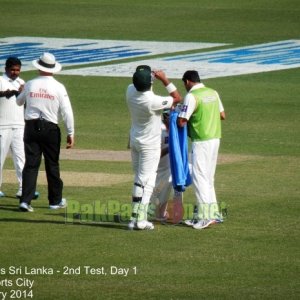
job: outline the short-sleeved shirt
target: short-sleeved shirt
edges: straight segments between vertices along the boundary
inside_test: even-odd
[[[126,98],[127,103],[131,116],[132,123],[131,124],[130,137],[132,142],[137,143],[141,146],[149,147],[154,148],[160,147],[161,135],[161,115],[163,110],[170,108],[173,104],[173,98],[170,96],[158,96],[151,90],[144,92],[138,92],[132,83],[127,89]]]
[[[194,85],[185,98],[179,117],[189,120],[188,125],[189,135],[193,141],[201,141],[213,138],[221,138],[220,112],[224,111],[223,105],[217,92],[216,91],[206,87],[201,83],[198,84]]]

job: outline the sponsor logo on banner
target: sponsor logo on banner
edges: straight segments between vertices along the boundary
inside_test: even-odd
[[[116,65],[112,65],[93,67],[77,70],[71,70],[64,72],[65,74],[103,76],[121,76],[128,77],[132,76],[132,70],[137,64],[147,64],[154,68],[158,68],[166,71],[169,77],[180,79],[186,70],[197,70],[202,78],[213,78],[247,74],[264,72],[287,69],[296,68],[300,67],[300,40],[289,40],[278,42],[222,50],[173,56],[169,55],[168,57],[143,60],[136,62],[125,63]]]
[[[162,42],[104,40],[78,39],[50,38],[31,37],[11,37],[0,39],[0,61],[3,65],[8,56],[18,56],[22,61],[22,71],[34,69],[31,63],[32,60],[36,59],[44,52],[50,52],[54,54],[57,60],[64,66],[70,66],[108,62],[117,60],[137,58],[142,56],[146,56],[177,52],[181,52],[209,48],[226,45],[227,44],[216,43]]]
[[[158,68],[166,71],[170,78],[182,78],[183,73],[187,70],[197,70],[202,78],[213,78],[273,71],[300,67],[300,40],[288,40],[279,42],[262,44],[244,47],[234,48],[222,50],[172,56],[170,55],[167,57],[143,60],[136,62],[125,63],[116,65],[112,65],[93,67],[77,70],[71,70],[64,72],[65,74],[80,75],[107,76],[121,76],[128,77],[132,76],[132,69],[138,64],[149,64],[153,69]]]
[[[161,69],[167,72],[169,78],[182,78],[183,73],[189,69],[197,70],[202,78],[212,78],[266,72],[300,67],[300,40],[290,40],[226,49],[215,51],[211,50],[203,52],[203,49],[224,46],[228,47],[228,44],[214,43],[155,42],[77,39],[21,37],[0,38],[0,63],[4,64],[6,57],[13,55],[18,56],[22,61],[22,71],[34,69],[31,62],[46,51],[53,53],[62,65],[70,69],[60,72],[65,75],[98,76],[131,77],[137,65],[149,65],[153,69]],[[130,59],[135,61],[113,64],[115,60]],[[202,50],[197,53],[187,54],[186,51]],[[98,64],[99,66],[83,67],[83,65]],[[160,57],[150,58],[155,55],[161,55]],[[101,65],[104,61],[107,65]]]

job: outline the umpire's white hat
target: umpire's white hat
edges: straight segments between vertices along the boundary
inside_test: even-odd
[[[33,66],[42,71],[50,73],[55,73],[59,72],[62,68],[61,64],[57,62],[54,55],[50,53],[46,52],[42,54],[39,59],[32,61]]]

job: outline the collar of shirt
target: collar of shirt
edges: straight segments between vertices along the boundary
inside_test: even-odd
[[[197,83],[197,84],[193,86],[190,90],[190,91],[194,91],[193,90],[205,87],[206,86],[202,83]]]
[[[12,83],[15,81],[17,81],[19,77],[18,77],[14,80],[8,77],[6,73],[4,73],[3,76],[4,79]]]

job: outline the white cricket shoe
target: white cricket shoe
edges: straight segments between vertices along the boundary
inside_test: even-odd
[[[216,220],[201,220],[199,221],[195,224],[193,226],[194,229],[204,229],[208,227],[213,224],[216,224]]]
[[[25,202],[21,202],[19,206],[19,209],[24,212],[33,212],[34,210],[30,205]]]
[[[137,228],[141,230],[152,230],[154,229],[154,225],[150,222],[146,220],[142,220],[144,221],[138,221],[137,224]]]
[[[55,209],[66,208],[67,206],[67,202],[65,198],[62,198],[61,202],[59,204],[55,205],[50,205],[49,208],[52,209],[57,210]]]
[[[5,197],[5,195],[1,190],[0,193],[0,197]]]
[[[130,220],[128,224],[128,229],[130,230],[137,229],[137,224],[136,220]]]
[[[198,221],[194,219],[190,220],[186,220],[185,219],[184,224],[188,226],[192,226],[196,224]]]
[[[16,194],[16,198],[21,198],[22,194],[22,190],[18,190],[18,192]]]

